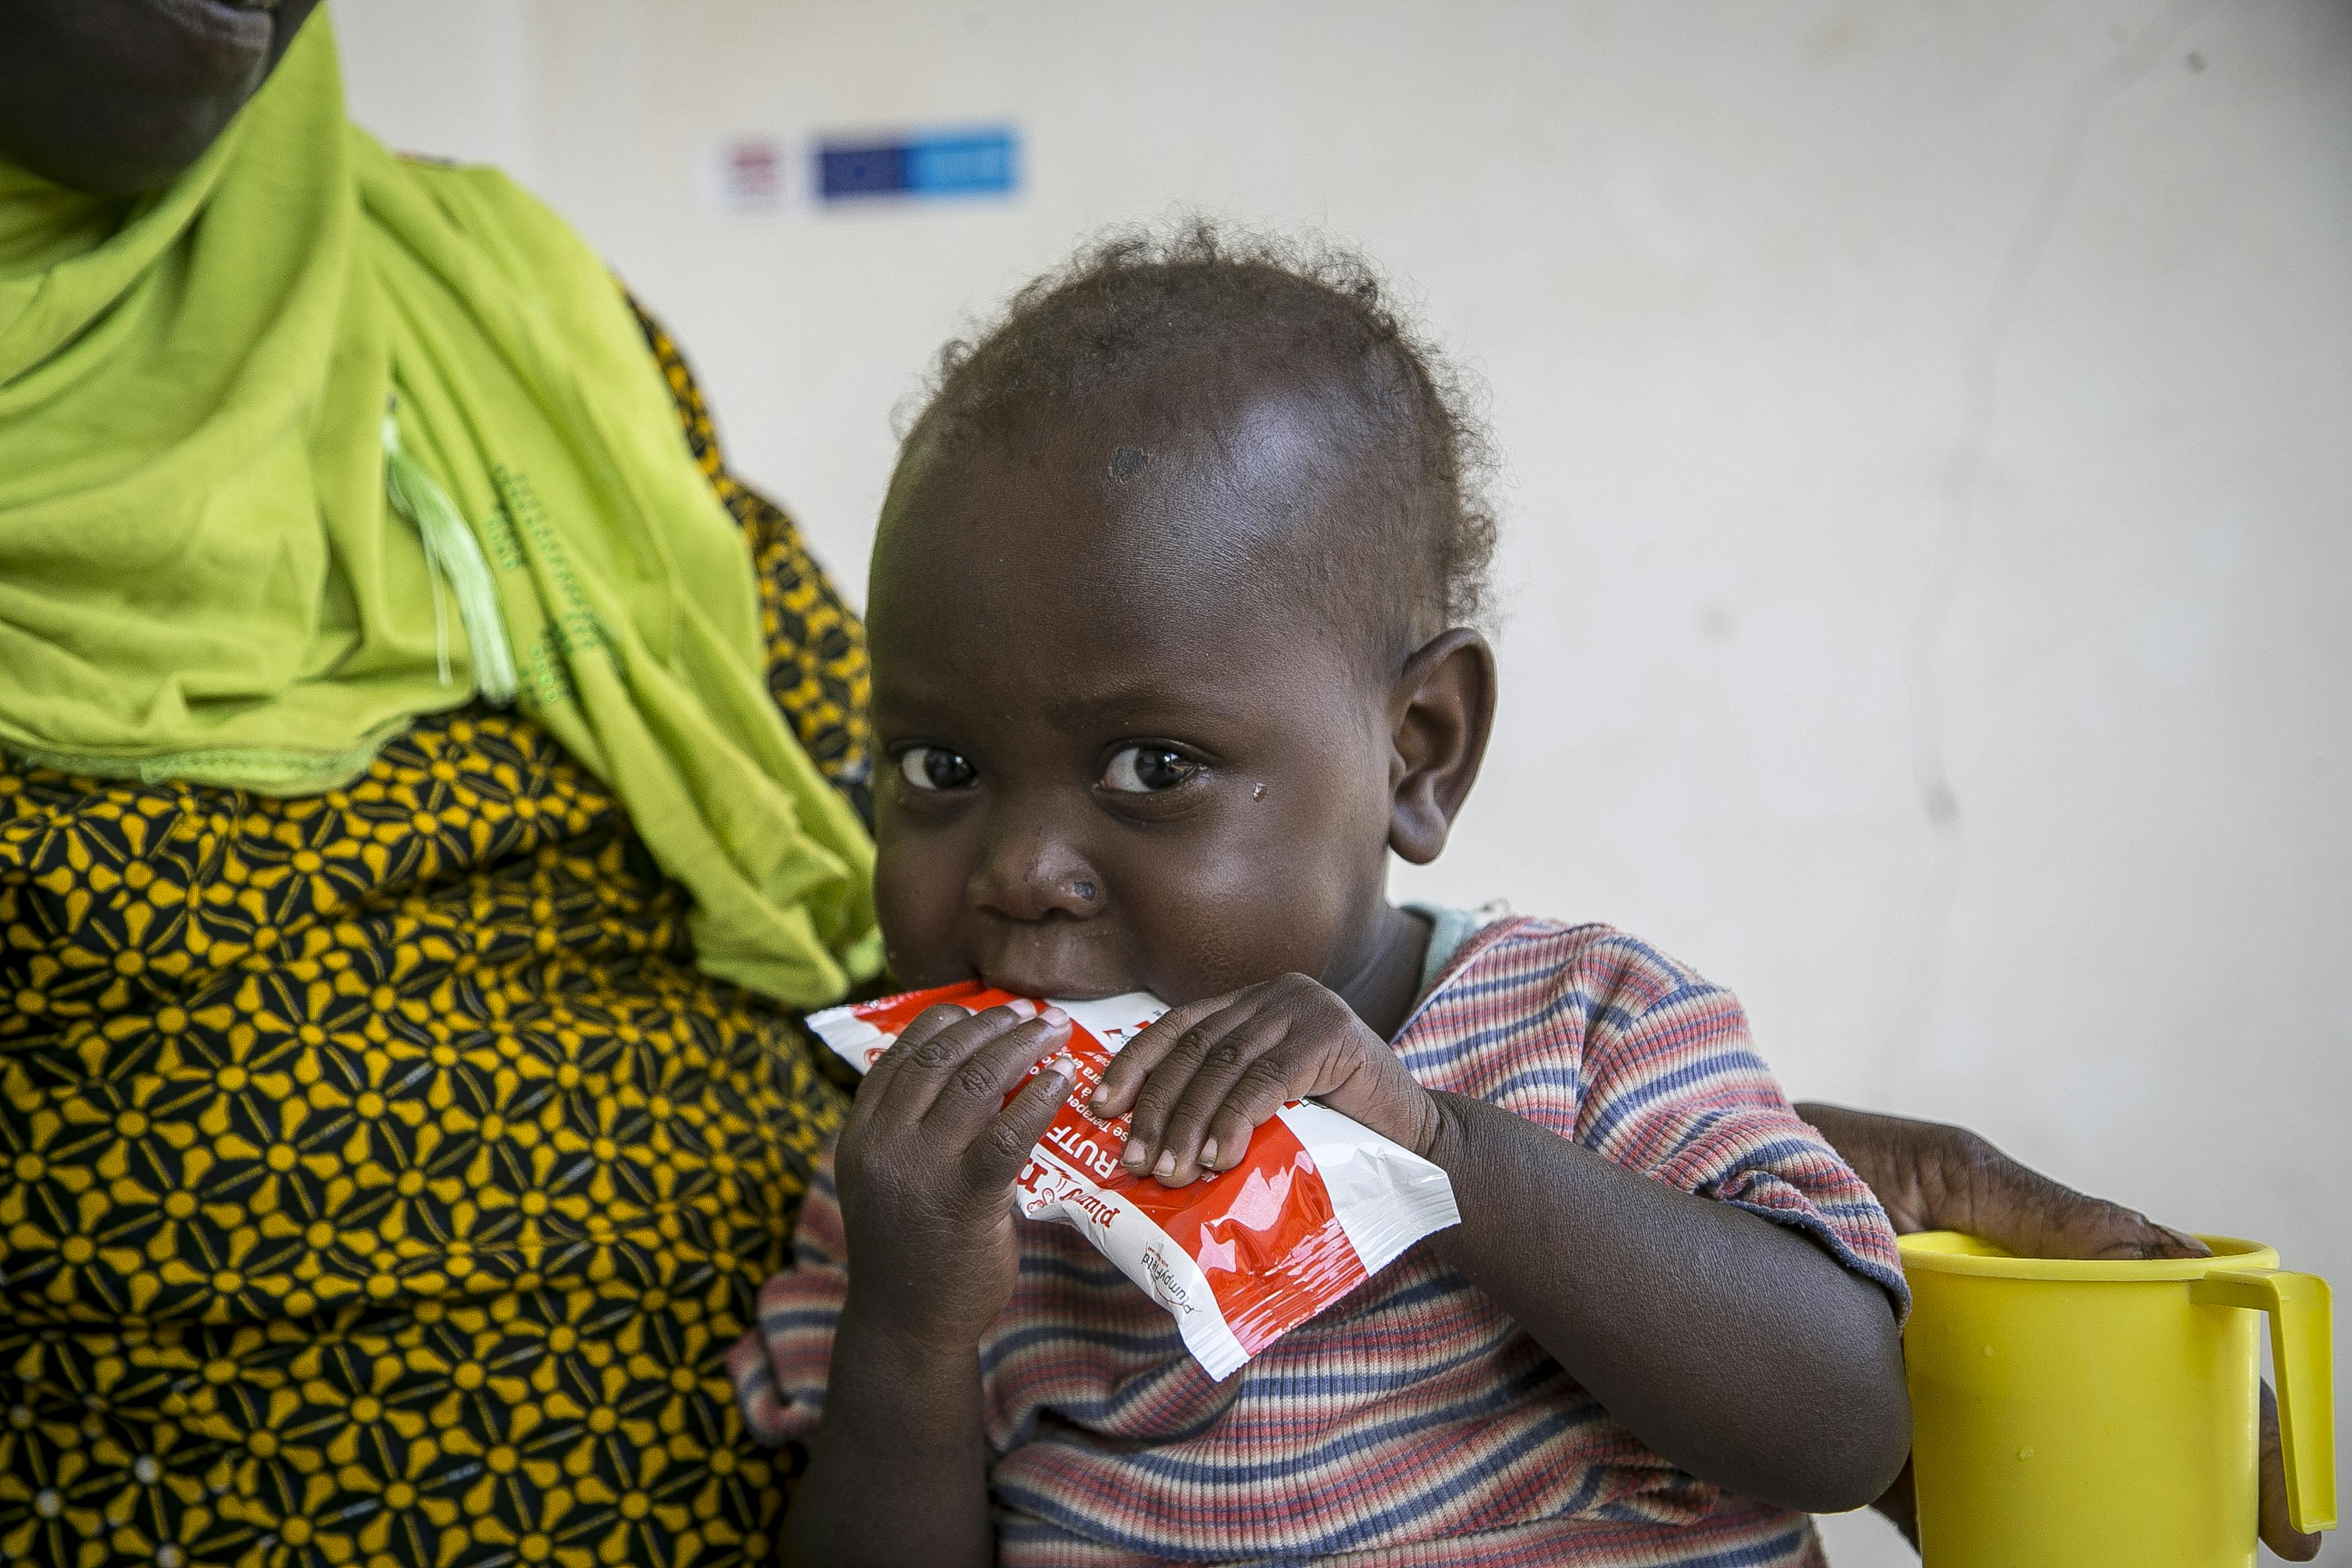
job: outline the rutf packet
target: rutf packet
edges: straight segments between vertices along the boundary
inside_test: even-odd
[[[1074,1021],[1067,1050],[1077,1067],[1072,1088],[1017,1181],[1014,1206],[1024,1216],[1076,1228],[1174,1318],[1188,1349],[1213,1378],[1222,1381],[1287,1331],[1339,1300],[1421,1237],[1459,1222],[1454,1194],[1444,1170],[1354,1121],[1310,1101],[1293,1101],[1257,1129],[1240,1164],[1179,1188],[1129,1171],[1118,1161],[1129,1120],[1099,1121],[1087,1108],[1112,1055],[1168,1009],[1155,995],[1139,992],[1095,1001],[1055,1001]],[[829,1009],[808,1020],[821,1040],[863,1073],[922,1011],[944,1003],[976,1011],[1016,1000],[1010,993],[970,982]]]

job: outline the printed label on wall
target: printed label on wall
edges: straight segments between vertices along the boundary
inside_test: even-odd
[[[788,158],[783,139],[773,134],[740,134],[722,140],[710,148],[704,173],[706,199],[718,213],[735,217],[775,216],[785,209]]]
[[[1004,196],[1014,192],[1018,182],[1017,138],[1012,130],[1000,128],[851,139],[819,139],[815,151],[815,192],[823,202],[877,197]]]

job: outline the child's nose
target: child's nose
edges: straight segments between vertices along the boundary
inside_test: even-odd
[[[1076,847],[1054,836],[1033,829],[1004,835],[982,860],[971,889],[975,905],[1016,921],[1041,921],[1057,913],[1082,920],[1099,912],[1105,902],[1102,879]]]

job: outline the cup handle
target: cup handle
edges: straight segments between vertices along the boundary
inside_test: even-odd
[[[2326,1280],[2315,1275],[2267,1268],[2214,1269],[2189,1283],[2190,1299],[2196,1303],[2264,1311],[2270,1317],[2273,1365],[2291,1521],[2297,1530],[2308,1532],[2334,1529],[2337,1522],[2334,1442],[2330,1291]]]

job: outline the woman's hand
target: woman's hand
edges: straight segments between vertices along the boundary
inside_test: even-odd
[[[1170,1011],[1130,1041],[1113,1060],[1088,1107],[1094,1115],[1108,1121],[1132,1106],[1133,1115],[1121,1159],[1129,1169],[1178,1187],[1208,1172],[1230,1169],[1242,1161],[1253,1131],[1287,1102],[1309,1098],[1425,1156],[1440,1122],[1436,1105],[1387,1046],[1337,994],[1302,974],[1292,974]]]
[[[1066,1048],[1071,1026],[1067,1015],[1024,1000],[973,1015],[951,1005],[930,1008],[916,1018],[877,1060],[855,1100],[836,1152],[836,1174],[851,1270],[849,1314],[865,1328],[968,1355],[1008,1300],[1018,1269],[1012,1187],[1074,1080]],[[1055,1057],[1008,1104],[1004,1098],[1030,1067]]]
[[[1877,1194],[1897,1233],[1951,1228],[1981,1237],[2021,1256],[2057,1258],[2141,1258],[2203,1256],[2210,1250],[2192,1236],[2152,1222],[2137,1211],[2077,1192],[2018,1163],[1981,1137],[1964,1129],[1809,1102],[1796,1106]],[[2307,1562],[2318,1555],[2320,1536],[2295,1531],[2289,1521],[2274,1400],[2267,1384],[2263,1388],[2260,1535],[2273,1552],[2288,1561]],[[1916,1545],[1916,1525],[1909,1466],[1877,1505]]]

